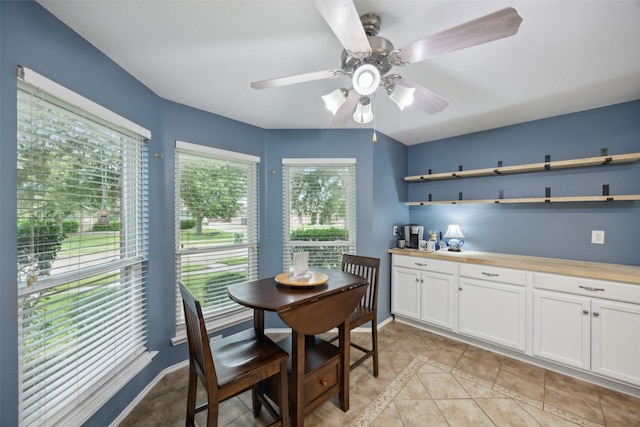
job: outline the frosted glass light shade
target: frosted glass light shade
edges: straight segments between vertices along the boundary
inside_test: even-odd
[[[343,88],[339,88],[328,94],[321,97],[324,102],[327,109],[331,111],[334,116],[337,111],[346,101],[348,97],[348,91]]]
[[[371,122],[373,119],[373,113],[370,98],[364,96],[360,98],[353,116],[354,121],[362,124]]]
[[[364,96],[368,96],[376,91],[380,83],[381,78],[378,69],[374,66],[370,64],[364,64],[357,69],[354,73],[352,79],[353,86],[357,93]]]
[[[415,88],[410,88],[396,84],[394,84],[387,93],[393,102],[394,101],[401,111],[403,111],[405,107],[409,105],[413,102],[414,96]]]

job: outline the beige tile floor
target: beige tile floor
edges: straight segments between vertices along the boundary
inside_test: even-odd
[[[306,417],[304,426],[374,426],[378,427],[441,426],[534,426],[541,427],[601,426],[640,427],[640,399],[601,387],[398,323],[392,322],[381,328],[379,334],[380,372],[378,378],[373,378],[370,361],[352,371],[350,379],[350,410],[345,413],[339,409],[337,397],[322,405]],[[135,426],[184,426],[187,368],[182,368],[165,376],[145,397],[120,425],[124,427]],[[261,426],[270,421],[264,409],[258,419],[252,418],[250,396],[246,393],[222,403],[219,426]],[[351,336],[359,342],[367,343],[370,334],[356,333]],[[196,421],[205,426],[203,414],[198,414]]]

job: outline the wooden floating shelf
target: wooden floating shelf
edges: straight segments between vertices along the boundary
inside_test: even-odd
[[[451,172],[410,176],[404,177],[404,181],[413,182],[443,180],[459,178],[487,176],[533,172],[538,172],[542,171],[596,166],[620,163],[630,163],[640,160],[640,153],[628,153],[630,154],[610,155],[587,158],[545,162],[519,165]]]
[[[640,200],[640,194],[635,195],[617,195],[595,196],[577,196],[555,197],[516,198],[496,199],[457,200],[437,201],[405,202],[405,205],[410,206],[453,204],[503,204],[526,203],[537,203],[580,202],[596,202],[619,201],[635,201]]]

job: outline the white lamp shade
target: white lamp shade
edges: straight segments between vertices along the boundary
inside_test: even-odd
[[[410,88],[396,84],[394,84],[388,92],[388,94],[392,101],[394,101],[401,111],[403,111],[405,107],[409,105],[413,102],[414,96],[415,88]]]
[[[364,64],[357,69],[354,73],[352,79],[353,86],[357,93],[364,96],[367,96],[375,92],[379,86],[381,78],[378,69],[374,66],[370,64]]]
[[[465,238],[465,237],[460,228],[459,225],[455,224],[449,224],[446,232],[444,236],[446,238],[454,239],[458,239]]]
[[[364,96],[360,98],[353,116],[354,121],[362,124],[371,122],[373,119],[373,114],[370,99]]]
[[[323,100],[327,109],[331,111],[334,116],[337,111],[346,101],[348,97],[348,91],[343,88],[339,88],[328,94],[321,97]]]

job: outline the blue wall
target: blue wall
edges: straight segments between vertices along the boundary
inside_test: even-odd
[[[616,202],[601,202],[479,205],[470,204],[415,206],[410,208],[410,221],[432,229],[445,231],[448,223],[458,223],[466,237],[463,249],[624,264],[640,265],[640,201],[620,201]],[[454,171],[462,164],[464,170],[495,167],[500,159],[504,166],[543,162],[547,154],[552,161],[600,156],[600,148],[607,148],[609,154],[640,152],[640,101],[625,103],[467,135],[409,147],[408,175]],[[550,187],[552,196],[602,195],[602,185],[609,184],[610,194],[640,194],[640,161],[635,163],[520,174],[417,183],[409,184],[409,201],[425,201],[431,192],[433,200],[457,200],[460,191],[465,199],[495,199],[502,189],[505,198],[522,197],[544,197],[546,187]],[[591,230],[605,230],[605,245],[591,244]]]
[[[357,253],[382,258],[379,320],[390,316],[390,270],[387,250],[393,243],[391,226],[414,222],[441,229],[454,220],[460,223],[468,237],[466,247],[470,249],[638,264],[638,203],[495,206],[491,205],[441,206],[407,208],[402,201],[424,199],[429,191],[437,198],[450,198],[463,190],[465,198],[488,197],[503,188],[505,195],[534,196],[550,185],[554,195],[600,191],[601,183],[610,183],[612,193],[638,193],[639,165],[613,166],[596,170],[554,172],[550,174],[482,178],[469,181],[407,186],[403,179],[405,175],[452,170],[462,163],[466,169],[490,166],[500,159],[506,164],[536,162],[549,153],[553,159],[595,156],[603,146],[613,153],[639,151],[639,102],[631,103],[410,147],[378,133],[378,143],[371,143],[371,130],[265,130],[161,99],[33,1],[0,2],[0,241],[0,250],[0,424],[17,425],[17,299],[15,249],[16,236],[16,64],[26,66],[151,130],[149,173],[150,234],[148,303],[149,349],[159,352],[154,361],[91,418],[87,425],[108,425],[165,368],[186,359],[186,345],[172,347],[169,342],[174,333],[174,296],[174,164],[175,139],[261,156],[260,277],[279,273],[282,265],[282,202],[281,160],[285,157],[355,157],[357,161]],[[592,228],[606,230],[606,245],[600,246],[586,244]],[[280,326],[279,318],[269,317],[267,327]],[[222,332],[226,334],[247,326],[243,324]],[[157,152],[165,154],[159,159],[152,155]]]

